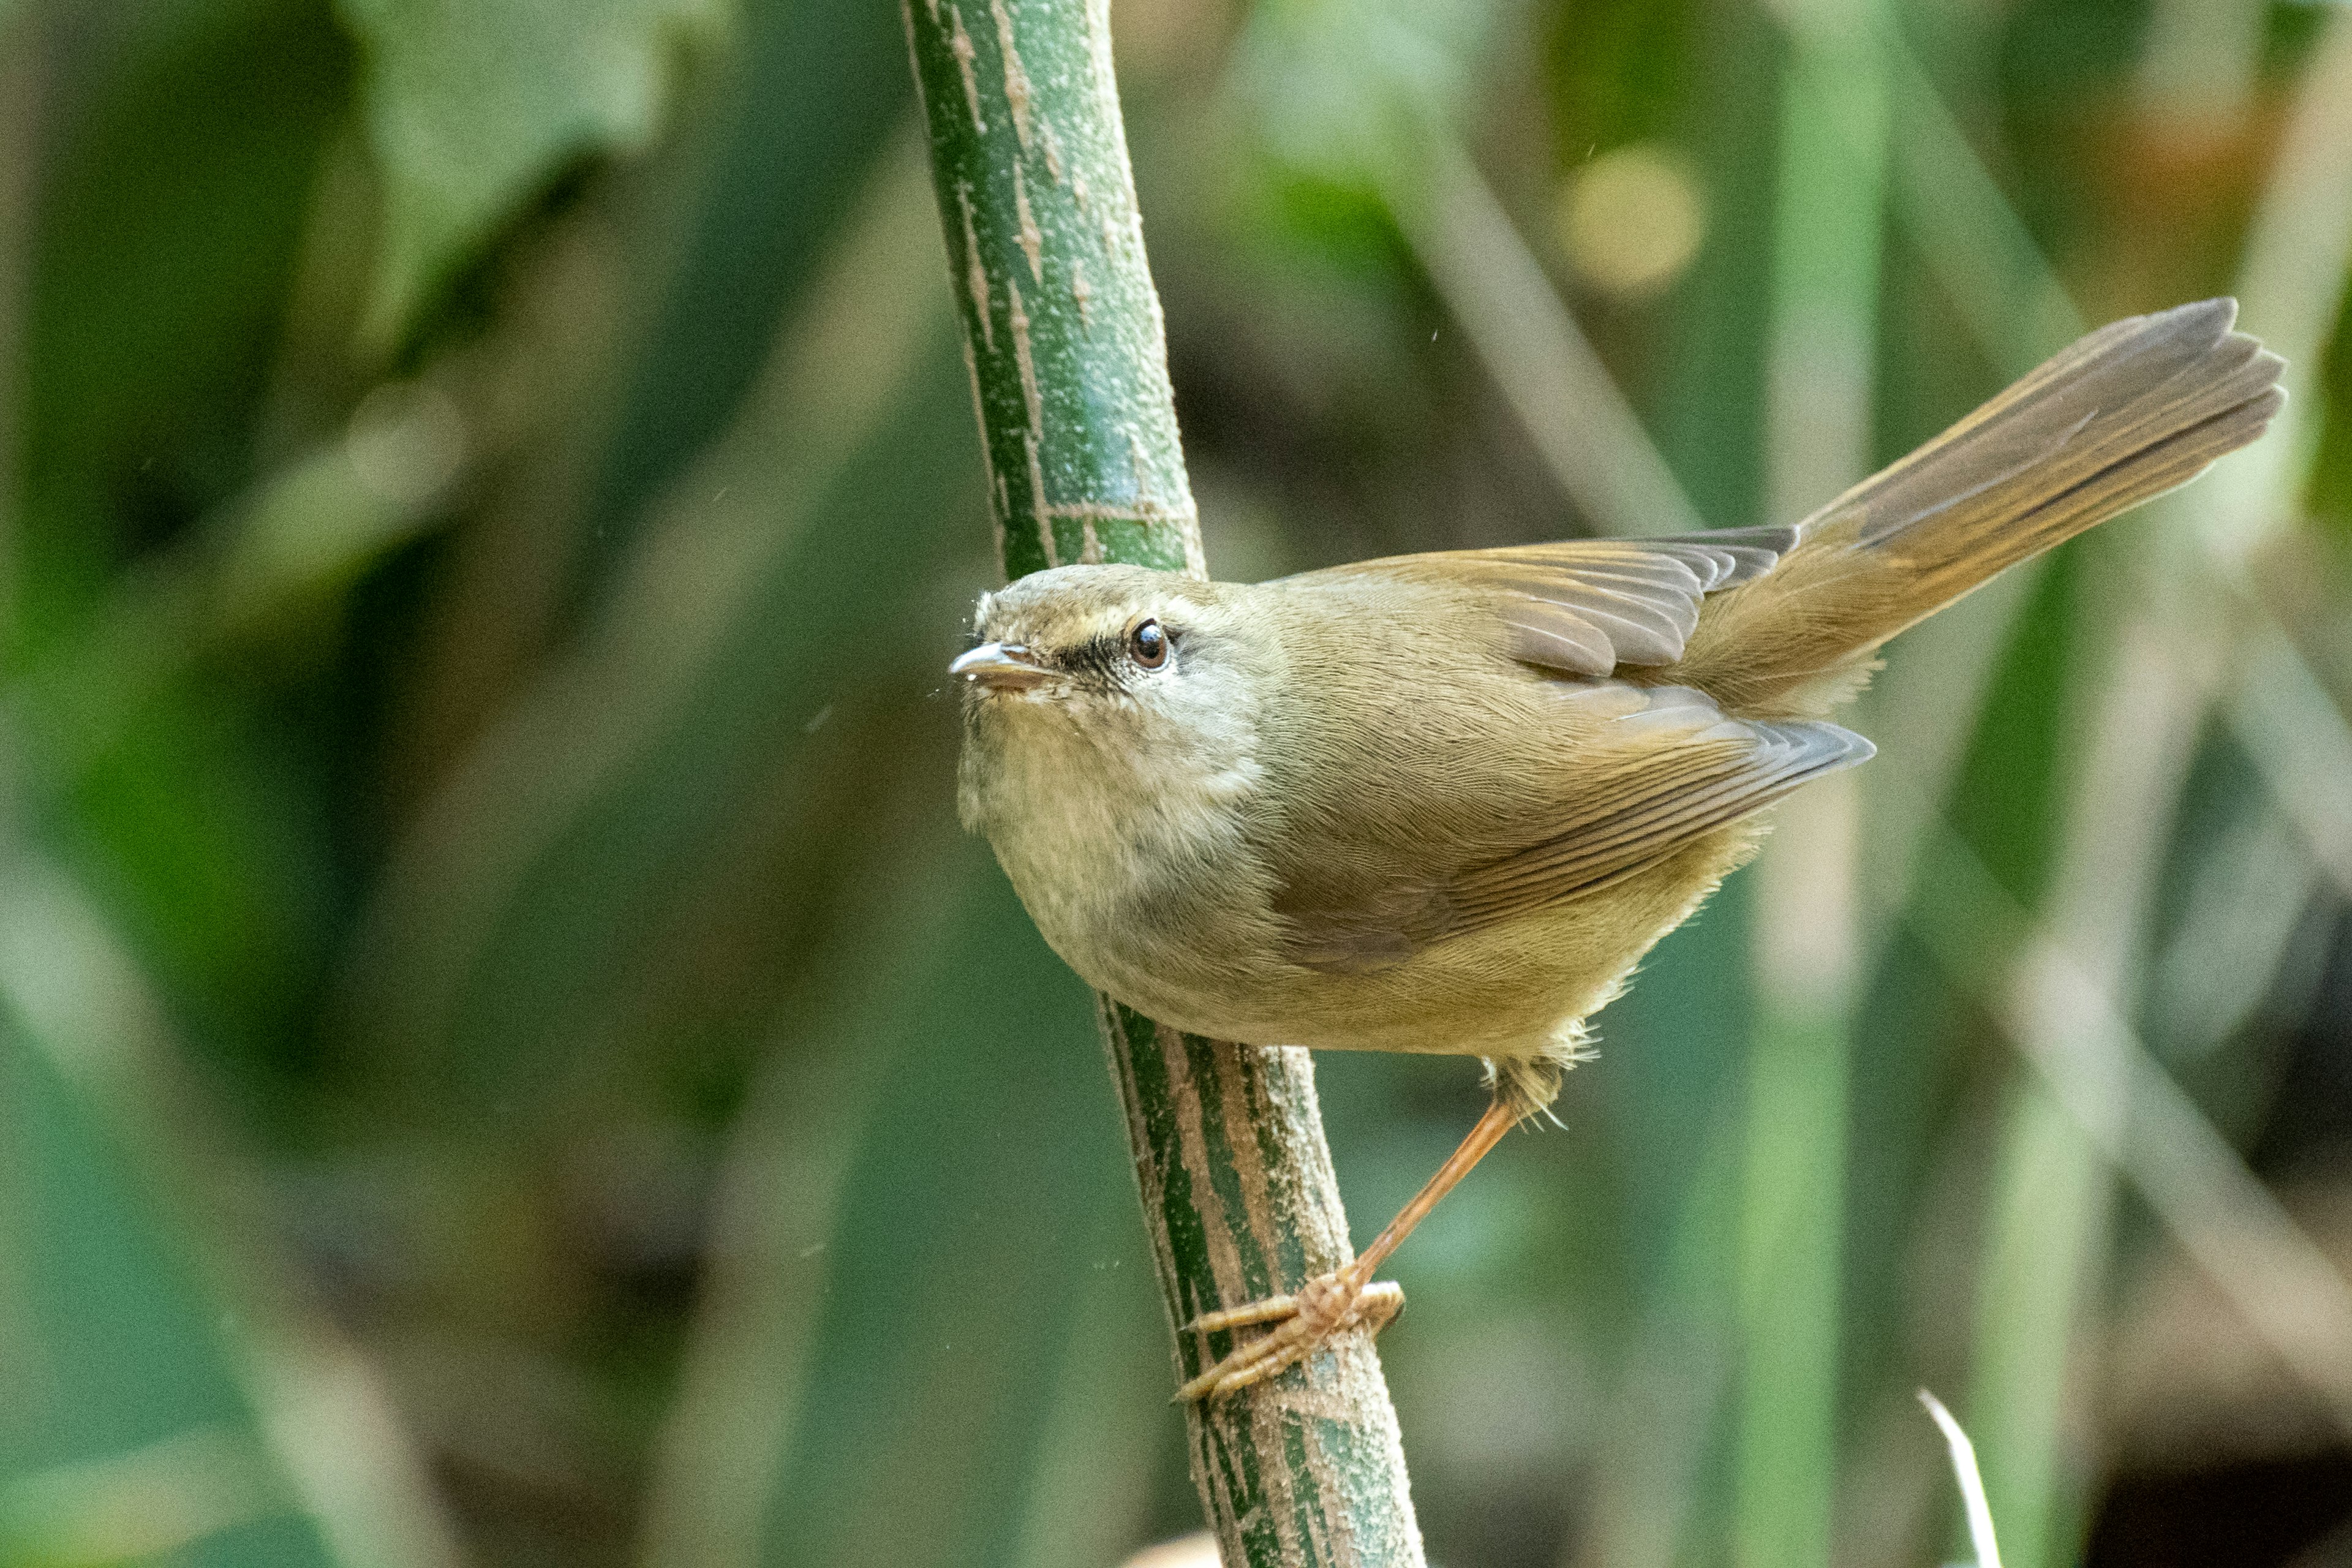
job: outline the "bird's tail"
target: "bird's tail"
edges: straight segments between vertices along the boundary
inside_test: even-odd
[[[2011,566],[2198,475],[2216,458],[2256,438],[2283,403],[2282,360],[2232,328],[2236,302],[2221,298],[2115,322],[2081,339],[1918,450],[1856,486],[1798,526],[1798,542],[1769,574],[1711,600],[1676,671],[1738,712],[1815,712],[1858,686],[1877,646]]]

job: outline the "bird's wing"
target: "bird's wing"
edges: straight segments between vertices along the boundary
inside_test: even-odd
[[[1725,719],[1703,695],[1676,687],[1650,694],[1687,700],[1648,709],[1634,717],[1635,722],[1686,725],[1681,735],[1655,745],[1632,748],[1624,763],[1592,778],[1572,804],[1572,815],[1535,843],[1455,877],[1448,892],[1460,931],[1471,931],[1607,887],[1674,854],[1694,839],[1747,816],[1813,778],[1866,761],[1875,751],[1866,739],[1834,724],[1820,721],[1757,721]]]
[[[1363,973],[1401,962],[1431,942],[1479,931],[1607,888],[1663,861],[1696,839],[1750,815],[1814,777],[1866,761],[1874,750],[1864,738],[1827,721],[1747,721],[1727,717],[1703,692],[1681,687],[1639,689],[1612,680],[1568,700],[1609,708],[1578,752],[1578,765],[1552,798],[1528,810],[1516,847],[1431,877],[1397,879],[1379,888],[1328,886],[1311,872],[1295,880],[1275,902],[1290,927],[1289,956],[1303,966],[1335,973]]]
[[[1754,528],[1651,539],[1595,539],[1486,550],[1433,552],[1379,559],[1304,574],[1285,581],[1298,586],[1333,586],[1381,580],[1434,585],[1475,595],[1509,630],[1509,657],[1545,669],[1577,676],[1606,676],[1621,665],[1654,667],[1680,659],[1706,595],[1760,577],[1797,542],[1796,529]]]

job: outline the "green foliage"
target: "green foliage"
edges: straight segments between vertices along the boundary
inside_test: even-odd
[[[12,447],[22,483],[16,546],[25,558],[7,632],[17,658],[74,631],[122,563],[234,493],[251,476],[257,418],[302,226],[333,126],[348,99],[349,49],[315,8],[298,0],[239,0],[233,5],[160,4],[120,9],[84,47],[104,66],[53,120],[54,148],[35,194],[41,219],[15,241],[32,274],[21,304],[21,425]],[[281,89],[251,102],[217,90],[255,58],[271,60]],[[33,10],[16,30],[32,31],[41,14]]]
[[[1475,89],[1482,57],[1497,26],[1499,7],[1487,0],[1446,0],[1434,4],[1401,4],[1391,0],[1276,0],[1255,10],[1235,47],[1234,84],[1249,110],[1253,128],[1282,163],[1328,180],[1376,191],[1402,167],[1416,162],[1432,129],[1454,124]]]
[[[1097,1568],[1199,1522],[1159,1315],[1091,1009],[952,819],[956,718],[940,673],[998,560],[954,314],[968,298],[917,150],[902,17],[866,0],[406,5],[382,0],[39,0],[0,9],[0,1564],[898,1563]],[[2154,1496],[2199,1489],[2231,1551],[2324,1531],[2348,1464],[2334,1416],[2188,1258],[2240,1246],[2237,1283],[2323,1314],[2339,1297],[2263,1252],[2282,1233],[2334,1250],[2346,1173],[2343,805],[2352,395],[2322,177],[2291,211],[2293,298],[2240,270],[2291,125],[2346,68],[2343,7],[2275,7],[2236,35],[2165,32],[2173,7],[1907,9],[1887,52],[1885,223],[1803,225],[1865,318],[1870,451],[1895,457],[2088,321],[2242,286],[2246,322],[2306,367],[2275,482],[2248,458],[1897,641],[1864,708],[1853,960],[1841,1050],[1792,1030],[1759,867],[1654,953],[1560,1100],[1568,1131],[1511,1138],[1395,1260],[1412,1305],[1382,1340],[1433,1560],[1500,1567],[1721,1565],[1781,1520],[1849,1562],[1943,1562],[1957,1522],[1922,1382],[1967,1422],[2020,1568],[2127,1551]],[[1788,13],[1758,5],[1164,7],[1120,4],[1118,62],[1192,470],[1222,568],[1557,536],[1576,516],[1388,205],[1422,129],[1454,134],[1706,519],[1761,522],[1780,490],[1775,319],[1790,286],[1784,182],[1851,165],[1790,144]],[[2030,922],[2076,943],[2114,917],[2110,999],[2244,1158],[2196,1247],[2014,1045],[2090,1037],[2032,1009]],[[1339,1055],[1318,1063],[1341,1190],[1364,1222],[1409,1194],[1478,1109],[1472,1063]],[[1612,293],[1557,239],[1587,153],[1658,145],[1696,173],[1706,240],[1659,293]],[[2216,680],[2187,699],[2147,675],[2124,631],[2150,616]],[[2165,37],[2243,95],[2189,115],[2147,61]],[[2266,540],[2240,568],[2199,553],[2212,531]],[[997,42],[988,8],[956,0],[982,58]],[[2101,756],[2153,746],[2086,802]],[[1771,1246],[1769,1197],[1811,1226]],[[2298,1476],[2251,1509],[2232,1485]]]
[[[710,47],[728,17],[726,0],[340,0],[342,14],[366,53],[368,134],[383,182],[381,258],[369,319],[373,332],[387,338],[557,170],[591,154],[644,150],[661,129],[689,52]]]
[[[106,1136],[17,1018],[0,1024],[0,1205],[8,1260],[0,1278],[0,1310],[10,1321],[9,1401],[0,1426],[0,1476],[16,1481],[0,1494],[0,1563],[76,1564],[170,1557],[194,1564],[328,1564],[335,1560],[278,1474],[238,1372],[238,1325],[223,1321],[204,1280],[193,1276],[180,1239],[162,1226],[122,1142]]]

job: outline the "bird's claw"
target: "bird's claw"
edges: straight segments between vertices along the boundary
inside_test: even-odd
[[[1366,1282],[1353,1277],[1351,1269],[1342,1269],[1310,1280],[1294,1296],[1275,1296],[1237,1308],[1204,1314],[1185,1327],[1204,1333],[1269,1322],[1280,1324],[1271,1332],[1239,1347],[1178,1389],[1174,1402],[1221,1397],[1274,1376],[1312,1353],[1336,1334],[1360,1326],[1376,1335],[1403,1305],[1402,1289],[1393,1282]]]
[[[1295,1316],[1298,1310],[1298,1298],[1289,1295],[1275,1295],[1243,1306],[1202,1314],[1183,1326],[1184,1331],[1213,1333],[1262,1323],[1276,1321]]]

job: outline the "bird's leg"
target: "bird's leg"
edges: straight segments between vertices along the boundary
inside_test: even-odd
[[[1223,1395],[1274,1375],[1314,1352],[1336,1333],[1362,1325],[1375,1334],[1402,1305],[1402,1292],[1392,1282],[1372,1283],[1371,1276],[1419,1223],[1519,1119],[1519,1111],[1499,1096],[1453,1154],[1356,1259],[1340,1268],[1306,1282],[1295,1295],[1274,1296],[1244,1306],[1202,1315],[1184,1327],[1205,1334],[1259,1323],[1279,1322],[1272,1332],[1240,1347],[1181,1387],[1175,1397],[1180,1401]]]

